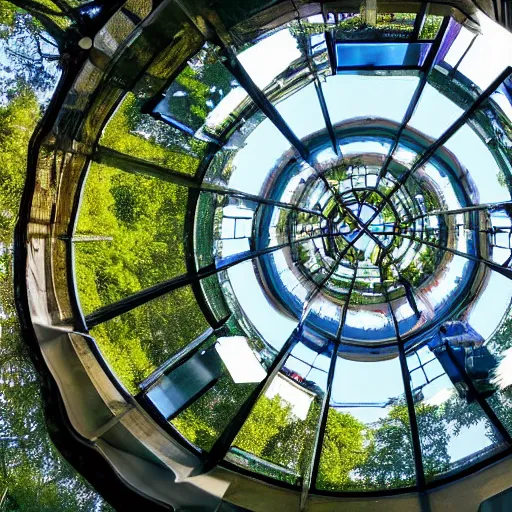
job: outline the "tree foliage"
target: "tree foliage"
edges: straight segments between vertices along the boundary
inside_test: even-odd
[[[55,77],[59,74],[58,65],[60,57],[58,44],[54,38],[47,33],[45,27],[35,16],[5,0],[0,0],[0,47],[7,59],[0,63],[0,89],[3,94],[9,97],[18,92],[21,84],[31,90],[43,95],[52,89],[55,84]],[[55,25],[56,34],[64,34],[65,27],[59,27]],[[59,17],[60,22],[67,23],[64,17]]]
[[[41,512],[107,510],[111,509],[61,457],[53,445],[46,430],[40,394],[38,377],[32,366],[26,346],[21,339],[14,303],[12,247],[12,237],[24,184],[29,140],[41,115],[40,92],[53,88],[59,73],[51,73],[43,60],[48,60],[52,40],[39,19],[9,2],[0,1],[0,44],[5,55],[0,68],[0,88],[3,100],[0,106],[0,150],[2,154],[2,165],[0,169],[0,498],[2,511]],[[34,0],[34,4],[50,9],[51,2]]]
[[[188,189],[175,184],[93,163],[88,174],[76,232],[78,241],[75,245],[76,276],[82,310],[88,313],[149,287],[186,273],[185,252],[185,218],[188,201]],[[185,287],[96,328],[92,332],[109,364],[128,389],[135,393],[139,383],[157,367],[199,335],[208,327],[190,287]],[[199,162],[197,157],[186,153],[186,148],[178,145],[179,140],[172,139],[172,129],[141,114],[135,97],[129,94],[105,130],[101,143],[118,151],[144,159],[186,174],[194,174]]]
[[[6,492],[2,510],[9,511],[40,512],[105,510],[110,509],[98,496],[71,468],[60,456],[49,439],[45,426],[37,376],[30,362],[26,347],[21,338],[14,304],[12,258],[12,236],[24,182],[28,143],[40,114],[40,108],[33,90],[23,85],[6,105],[0,107],[0,149],[2,153],[2,165],[0,169],[0,497]]]

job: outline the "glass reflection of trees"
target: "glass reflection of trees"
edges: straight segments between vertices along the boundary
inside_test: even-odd
[[[13,233],[23,189],[29,142],[37,123],[47,106],[48,100],[60,77],[59,61],[71,36],[77,28],[81,1],[73,3],[44,1],[26,2],[21,0],[16,2],[2,1],[0,7],[0,47],[3,57],[0,67],[0,92],[2,100],[0,110],[2,165],[0,171],[0,447],[0,509],[7,511],[106,511],[111,509],[62,457],[53,444],[47,432],[42,404],[39,378],[32,365],[21,337],[14,302],[13,275]],[[73,20],[71,15],[73,10],[77,16]]]
[[[238,249],[229,253],[227,241],[250,243],[253,226],[248,216],[230,215],[231,199],[249,201],[256,208],[279,208],[283,205],[263,202],[265,198],[230,191],[223,187],[232,170],[229,152],[237,148],[235,139],[223,154],[218,181],[201,190],[203,163],[227,137],[226,129],[251,101],[222,63],[220,51],[207,43],[192,59],[153,106],[152,115],[142,113],[145,98],[129,92],[105,129],[88,173],[74,240],[76,278],[80,303],[90,330],[115,374],[130,392],[146,401],[157,395],[155,382],[175,385],[181,370],[201,365],[211,371],[206,380],[168,408],[167,421],[202,454],[215,450],[247,401],[255,402],[226,453],[227,462],[297,486],[312,476],[319,491],[372,491],[415,486],[416,476],[413,430],[420,443],[422,468],[427,482],[501,450],[512,422],[506,367],[509,362],[509,316],[486,344],[495,359],[495,394],[468,403],[432,349],[424,344],[405,353],[407,369],[396,353],[390,359],[372,363],[336,356],[340,339],[324,352],[306,347],[301,338],[290,342],[281,366],[279,359],[283,347],[269,346],[237,309],[227,276],[205,275],[157,299],[105,320],[110,305],[159,284],[212,265],[219,256],[236,256]],[[350,180],[351,187],[378,183],[380,192],[366,195],[365,202],[381,209],[385,223],[395,223],[394,213],[381,201],[393,191],[403,225],[403,238],[411,241],[402,252],[394,245],[395,256],[366,269],[350,252],[349,274],[326,271],[316,282],[343,289],[344,308],[388,302],[399,343],[401,334],[391,303],[401,297],[418,316],[418,287],[431,279],[448,249],[441,227],[452,222],[460,233],[468,223],[452,218],[462,212],[447,212],[429,188],[414,196],[400,186],[405,172],[402,165],[391,166],[391,149],[387,176],[366,169],[361,159],[332,170],[329,178],[337,184]],[[337,39],[372,38],[409,39],[415,29],[416,14],[379,14],[370,28],[362,12],[351,17],[332,12]],[[237,382],[230,367],[218,355],[222,340],[244,339],[260,376]],[[37,106],[33,93],[24,89],[20,102],[12,100],[2,113],[13,134],[22,120],[31,132]],[[352,388],[363,389],[367,371],[387,364],[393,367],[397,387],[384,396],[379,396],[379,382],[357,401]],[[499,211],[480,209],[490,214],[489,242],[497,259],[498,249],[510,250],[508,210],[504,207],[506,223],[498,221]],[[493,104],[482,107],[494,112],[495,149],[510,156],[510,120]],[[301,210],[296,214],[297,234],[303,237],[321,233],[322,222],[317,212]],[[299,43],[306,32],[312,38],[308,48],[315,53],[313,37],[324,33],[326,24],[310,21],[288,27]],[[314,243],[297,244],[297,260],[313,275],[319,268]],[[190,204],[195,191],[199,196],[194,229],[204,246],[191,263]],[[416,39],[434,41],[441,27],[442,18],[428,15]],[[474,426],[478,443],[470,444],[465,454],[452,448]],[[279,99],[278,86],[290,77],[280,76],[264,89],[277,105]],[[218,109],[230,91],[238,89],[240,93],[232,112]],[[21,146],[4,150],[19,159],[27,139],[11,137]],[[276,216],[276,233],[286,234],[286,216]],[[10,255],[4,250],[1,269],[9,279]],[[11,182],[20,190],[21,183],[9,166]],[[510,252],[495,263],[510,267]],[[492,413],[505,427],[505,432],[496,431]],[[496,179],[508,187],[507,177],[501,172]],[[12,227],[9,214],[5,216],[6,234]],[[412,405],[404,388],[410,380]],[[330,372],[337,386],[329,388]],[[302,409],[293,400],[300,393]],[[4,209],[12,214],[17,202]],[[210,219],[216,233],[207,232]],[[134,166],[144,160],[145,171]],[[327,60],[317,58],[319,69]],[[123,155],[134,157],[127,165]],[[271,385],[261,385],[271,375]],[[411,407],[416,427],[411,426]]]
[[[203,306],[197,304],[194,286],[187,286],[93,327],[91,331],[115,373],[130,391],[152,400],[154,382],[146,387],[145,380],[156,373],[174,382],[181,365],[192,365],[207,353],[218,361],[207,387],[187,398],[167,415],[170,424],[201,452],[214,450],[231,422],[250,397],[259,396],[227,452],[226,461],[297,486],[314,472],[316,490],[327,491],[381,490],[415,486],[416,479],[409,407],[396,354],[394,372],[400,383],[393,395],[354,403],[349,391],[355,382],[344,382],[347,394],[337,398],[338,389],[328,390],[329,357],[321,353],[310,353],[310,361],[302,359],[303,371],[293,370],[294,348],[275,377],[291,389],[298,385],[310,400],[305,414],[298,414],[292,399],[269,387],[259,388],[261,380],[237,384],[229,369],[215,354],[218,338],[245,337],[251,324],[237,314],[211,334],[207,328],[224,319],[217,315],[214,323]],[[184,178],[201,172],[201,158],[224,138],[226,127],[250,102],[238,83],[219,62],[220,51],[207,43],[155,103],[152,116],[141,113],[141,101],[130,92],[110,122],[101,138],[99,156],[89,171],[75,238],[76,275],[82,308],[95,325],[94,312],[146,288],[186,273],[187,234],[185,230],[189,189],[196,187]],[[445,225],[453,221],[457,232],[469,223],[457,224],[460,213],[445,213],[431,185],[419,189],[411,178],[410,189],[400,187],[410,172],[397,154],[396,162],[388,159],[389,172],[385,175],[367,167],[359,156],[331,170],[327,178],[339,188],[345,180],[351,187],[375,185],[379,193],[366,194],[365,201],[376,208],[388,194],[393,193],[407,246],[392,245],[393,255],[372,268],[349,269],[349,276],[333,273],[331,284],[343,288],[347,305],[362,306],[403,298],[419,317],[418,288],[431,278],[445,256]],[[425,347],[407,354],[408,376],[411,382],[414,414],[425,478],[427,482],[499,450],[505,441],[477,402],[469,404],[457,391],[442,365]],[[245,217],[236,201],[253,201],[251,208],[275,208],[275,245],[287,229],[287,219],[279,205],[266,205],[261,198],[218,190],[202,191],[198,210],[215,225],[213,240],[203,226],[194,226],[211,244],[196,255],[200,268],[213,263],[214,257],[227,256],[249,250],[253,210]],[[361,15],[338,19],[335,30],[338,38],[362,38],[391,33],[395,39],[412,37],[415,14],[380,15],[371,31]],[[296,213],[296,236],[303,238],[321,233],[324,225],[317,212],[304,210]],[[313,277],[323,262],[314,243],[296,244],[296,259]],[[276,355],[253,330],[248,339],[264,373],[270,374]],[[127,153],[162,168],[151,177],[126,171],[118,153]],[[467,454],[453,453],[454,440],[473,426],[478,426],[478,450],[470,448]],[[325,24],[312,21],[289,26],[299,45],[303,36],[324,33]],[[343,382],[344,365],[360,367],[353,375],[369,372],[370,363],[350,361],[340,357],[335,364],[334,382]],[[441,17],[429,16],[418,39],[433,41],[441,27]],[[222,153],[218,183],[225,183],[231,172],[232,144]],[[487,399],[505,426],[505,392]],[[495,248],[510,248],[497,240],[509,228],[493,221],[490,242]],[[232,90],[241,90],[233,115],[219,107]],[[199,283],[207,298],[221,285],[210,276]],[[495,126],[501,141],[509,123],[498,115]],[[320,452],[314,452],[322,415],[326,416]],[[385,223],[395,223],[395,214],[385,204],[381,209]],[[180,175],[165,179],[166,168]],[[271,97],[273,84],[263,84]],[[406,152],[396,141],[395,149]],[[315,379],[308,374],[315,368]]]

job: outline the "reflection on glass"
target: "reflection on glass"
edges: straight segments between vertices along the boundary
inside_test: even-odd
[[[285,469],[277,477],[293,484],[309,470],[315,433],[317,428],[322,400],[326,388],[330,357],[326,350],[313,350],[300,341],[288,357],[283,367],[257,402],[247,420],[237,436],[227,457],[228,460],[237,461],[232,455],[233,450],[240,455],[243,450],[247,455],[245,465],[249,465],[252,455]],[[266,474],[264,466],[254,468]]]
[[[360,13],[339,13],[337,22],[334,28],[334,35],[337,40],[367,40],[384,41],[395,40],[400,41],[405,40],[409,40],[413,32],[416,17],[416,13],[382,12],[363,4],[360,9]],[[426,30],[425,34],[432,35],[435,29]],[[426,40],[431,37],[425,37]]]
[[[301,53],[298,47],[296,39],[291,30],[285,28],[261,40],[238,55],[238,58],[249,75],[254,82],[260,89],[264,89],[267,85],[281,73],[286,70],[291,66],[292,62],[301,57]]]
[[[441,26],[443,20],[442,16],[428,14],[426,16],[418,37],[421,40],[431,40],[435,39]]]
[[[165,92],[163,99],[156,106],[154,111],[170,124],[187,133],[194,134],[199,138],[204,138],[208,141],[208,135],[220,135],[231,120],[229,116],[233,107],[232,97],[240,98],[240,88],[238,84],[217,57],[215,49],[211,44],[207,43],[199,53],[191,59],[186,67],[171,84]],[[199,129],[204,126],[203,134]]]
[[[395,355],[392,359],[377,361],[359,361],[339,358],[336,365],[325,434],[322,447],[319,470],[316,485],[318,489],[335,491],[387,489],[414,485],[415,481],[414,463],[407,407],[405,403],[402,378],[398,359]]]
[[[155,370],[172,356],[185,347],[207,329],[208,325],[194,297],[191,287],[183,287],[91,329],[91,334],[96,340],[104,358],[127,389],[135,395],[137,392],[137,386]]]
[[[462,375],[460,359],[464,360],[464,348],[460,346],[463,335],[478,345],[477,334],[462,323],[451,322],[444,325],[439,332],[427,345],[408,355],[407,359],[412,385],[423,459],[427,480],[431,480],[444,473],[452,473],[488,457],[502,448],[502,440],[481,408],[471,397]]]
[[[142,102],[132,93],[128,93],[119,107],[106,126],[100,139],[101,145],[115,150],[119,152],[145,160],[158,165],[162,165],[180,173],[193,175],[199,166],[201,159],[206,153],[207,144],[184,133],[162,121],[158,121],[149,115],[141,113]]]
[[[489,18],[482,14],[478,18],[483,35],[477,37],[474,43],[467,53],[464,57],[459,67],[459,72],[467,77],[477,85],[482,90],[488,87],[497,76],[508,66],[512,65],[512,56],[507,52],[497,52],[493,49],[509,42],[509,34],[507,30],[496,24]],[[492,54],[492,58],[488,57]]]
[[[243,336],[233,336],[228,332],[219,332],[212,336],[194,356],[164,376],[147,393],[148,397],[165,417],[190,441],[201,449],[208,451],[229,424],[239,409],[249,397],[256,386],[266,375],[266,366],[273,360],[268,358],[261,340],[251,340]]]

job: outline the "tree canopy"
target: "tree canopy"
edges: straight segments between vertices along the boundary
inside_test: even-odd
[[[0,43],[6,58],[0,66],[0,90],[2,98],[0,105],[0,149],[2,153],[2,164],[0,168],[0,510],[8,512],[74,511],[107,510],[111,509],[59,454],[48,436],[41,402],[39,381],[21,337],[14,303],[12,250],[13,234],[24,184],[29,141],[42,112],[41,103],[45,103],[44,92],[54,87],[60,75],[55,70],[52,74],[46,64],[56,55],[50,50],[55,44],[38,19],[10,2],[0,0]],[[50,2],[40,2],[49,8]],[[36,53],[38,44],[42,54]]]

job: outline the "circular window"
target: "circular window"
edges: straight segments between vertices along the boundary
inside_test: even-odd
[[[25,226],[30,245],[28,292],[31,321],[68,334],[67,350],[79,361],[89,387],[68,389],[65,402],[83,436],[100,446],[110,461],[129,445],[132,455],[171,469],[179,482],[212,472],[248,477],[263,494],[281,486],[289,498],[313,506],[318,495],[349,496],[431,491],[510,454],[512,418],[508,375],[512,292],[512,167],[512,57],[500,49],[512,43],[510,34],[479,11],[462,12],[442,4],[400,5],[401,12],[367,2],[359,9],[314,4],[229,7],[218,1],[214,11],[178,1],[128,15],[121,9],[100,33],[53,121],[40,149],[32,209]],[[106,409],[93,428],[77,420],[93,393]],[[54,372],[66,372],[64,350]]]

